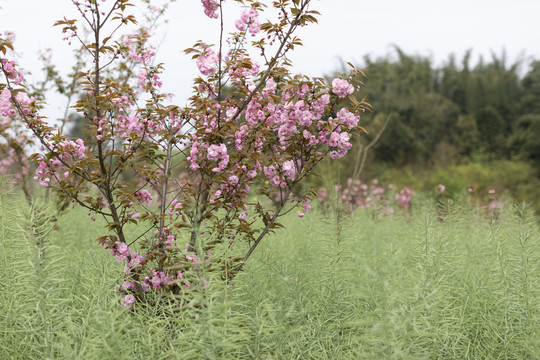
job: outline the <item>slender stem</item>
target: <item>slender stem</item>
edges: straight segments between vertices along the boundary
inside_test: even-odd
[[[197,200],[196,212],[194,217],[193,224],[191,231],[190,241],[189,244],[188,251],[195,252],[195,248],[196,242],[198,235],[200,226],[206,207],[208,197],[209,193],[209,189],[207,186],[202,192],[200,191],[199,192],[201,195]],[[199,189],[201,191],[201,187],[203,186],[202,180]]]
[[[266,235],[284,207],[292,192],[292,187],[290,187],[284,195],[280,204],[274,213],[271,219],[267,224],[261,233],[255,241],[241,261],[236,267],[232,269],[230,273],[227,275],[229,280],[232,280],[242,269],[245,263],[249,258],[255,249]]]
[[[167,207],[167,199],[168,183],[170,167],[172,148],[172,144],[170,139],[167,144],[167,155],[166,155],[162,186],[161,193],[160,216],[160,222],[158,240],[159,238],[159,247],[161,251],[163,247],[162,235],[163,237],[163,230],[165,226],[165,214]],[[163,271],[163,262],[159,260],[159,271]]]
[[[220,31],[219,50],[218,57],[219,55],[218,64],[218,88],[217,101],[221,101],[222,83],[222,79],[223,75],[222,70],[222,60],[221,62],[222,54],[223,42],[224,24],[223,17],[222,4],[223,0],[220,0],[220,4],[219,8],[220,10]],[[221,127],[220,123],[221,119],[222,109],[220,108],[218,111],[217,121],[218,129],[219,131]]]

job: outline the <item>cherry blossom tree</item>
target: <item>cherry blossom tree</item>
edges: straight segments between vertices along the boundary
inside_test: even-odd
[[[162,65],[153,63],[155,52],[149,33],[120,34],[137,20],[130,12],[131,0],[72,1],[79,12],[79,19],[64,19],[57,22],[68,41],[79,41],[90,58],[91,66],[78,72],[75,77],[84,95],[73,108],[84,117],[94,141],[90,144],[80,139],[72,139],[46,121],[36,100],[27,94],[21,72],[10,57],[11,41],[4,35],[0,41],[2,82],[0,86],[0,109],[2,117],[18,116],[43,150],[29,157],[37,166],[35,178],[41,185],[59,190],[88,211],[91,217],[102,216],[107,223],[106,233],[97,241],[124,265],[125,280],[117,289],[126,308],[133,308],[137,304],[151,305],[164,296],[177,305],[191,301],[195,292],[203,292],[213,281],[232,281],[266,235],[280,227],[279,218],[298,206],[309,211],[313,190],[304,191],[299,185],[324,157],[341,158],[351,149],[351,134],[365,132],[359,125],[360,113],[370,105],[356,99],[362,73],[354,68],[328,85],[324,79],[292,74],[289,53],[302,43],[294,34],[299,28],[318,22],[310,0],[277,0],[269,4],[253,0],[237,1],[245,8],[237,19],[224,19],[223,11],[226,1],[202,0],[204,14],[218,22],[219,42],[215,45],[199,42],[184,52],[192,55],[201,74],[194,81],[193,95],[185,107],[170,104],[168,96],[161,91]],[[260,20],[269,5],[278,14],[276,19]],[[234,23],[236,32],[225,34],[224,22]],[[130,76],[117,76],[131,61]],[[80,35],[84,27],[91,35],[91,41]],[[258,191],[258,201],[248,194]]]

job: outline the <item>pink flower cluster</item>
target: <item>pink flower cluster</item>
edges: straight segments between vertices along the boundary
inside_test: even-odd
[[[68,140],[57,143],[54,150],[62,154],[57,158],[52,158],[47,161],[41,161],[36,170],[36,176],[34,176],[34,180],[38,181],[40,185],[45,187],[49,186],[52,178],[59,180],[61,178],[66,178],[70,175],[69,166],[74,163],[85,158],[86,154],[86,148],[82,139],[77,139],[75,142]]]
[[[210,18],[218,18],[219,16],[217,13],[219,6],[218,2],[215,0],[201,0],[201,1],[203,5],[205,15],[206,15]]]
[[[263,171],[269,180],[271,185],[283,188],[287,186],[286,180],[293,181],[295,180],[296,168],[294,162],[291,160],[281,162],[281,166],[277,165],[265,166]]]
[[[488,207],[493,216],[498,217],[500,212],[501,211],[503,207],[503,203],[498,200],[497,197],[496,190],[492,188],[488,190],[489,203]]]
[[[395,195],[395,199],[397,200],[397,204],[402,208],[405,210],[409,210],[412,197],[414,194],[411,188],[404,188],[399,191],[399,193]]]
[[[354,91],[354,87],[346,80],[337,78],[332,81],[332,89],[333,93],[337,95],[339,97],[345,97],[353,93]]]
[[[249,58],[245,56],[237,56],[232,59],[230,57],[226,57],[225,60],[233,61],[227,71],[227,72],[231,77],[232,82],[236,84],[240,84],[245,81],[249,77],[255,77],[259,74],[260,66],[258,63]],[[248,82],[247,85],[249,91],[253,91],[255,84],[252,82]]]
[[[238,30],[242,31],[246,31],[248,28],[250,33],[253,37],[260,31],[261,27],[258,16],[258,12],[253,8],[243,11],[240,18],[236,20],[235,25]]]
[[[122,39],[122,44],[128,47],[128,57],[135,61],[144,65],[150,65],[152,61],[156,54],[156,50],[155,46],[151,46],[147,48],[137,49],[137,43],[140,39],[140,35],[132,35],[130,36],[124,36]],[[146,32],[143,36],[147,37],[150,35]]]
[[[321,137],[321,144],[335,148],[328,154],[332,158],[340,158],[344,156],[352,146],[350,142],[350,134],[342,129],[344,128],[350,130],[354,128],[358,124],[360,117],[352,113],[347,108],[342,108],[337,114],[336,119],[330,118],[329,121],[334,126],[334,131],[331,132],[327,130],[319,132],[325,137]]]
[[[4,117],[11,117],[16,116],[17,112],[16,108],[13,106],[12,97],[12,92],[8,89],[4,89],[0,94],[0,115]],[[32,109],[31,106],[35,101],[34,97],[29,97],[25,92],[21,91],[16,94],[15,98],[22,108],[23,114],[27,115],[31,113]]]
[[[289,89],[282,91],[270,76],[262,91],[254,94],[243,115],[245,122],[240,123],[234,132],[234,139],[226,139],[220,144],[212,144],[206,141],[206,137],[213,137],[218,130],[217,115],[200,115],[196,121],[205,127],[204,133],[193,134],[191,148],[187,159],[190,163],[189,168],[193,171],[219,160],[218,166],[213,165],[212,172],[228,171],[228,182],[219,190],[236,189],[241,178],[243,182],[253,179],[264,169],[264,174],[268,179],[271,186],[283,188],[293,183],[304,170],[307,159],[293,159],[288,156],[279,156],[279,154],[286,154],[299,144],[303,144],[305,154],[312,152],[322,156],[322,147],[328,148],[329,157],[336,158],[344,156],[351,147],[349,134],[358,124],[360,116],[344,108],[338,111],[335,118],[326,116],[331,97],[326,93],[316,93],[311,83],[301,83],[296,91]],[[230,166],[230,147],[234,146],[238,152],[245,151],[246,145],[250,144],[252,152],[262,155],[265,150],[264,144],[270,141],[269,136],[277,136],[277,141],[272,147],[272,152],[277,156],[263,165],[258,159],[248,164]],[[239,117],[232,119],[237,113],[236,103],[221,103],[214,106],[224,115],[221,120],[228,123],[232,120],[239,121]],[[267,132],[264,138],[258,130],[263,126]],[[248,90],[253,91],[254,87],[253,83],[246,83]],[[272,95],[278,95],[281,101],[274,101]],[[242,87],[242,83],[236,86]]]
[[[0,60],[0,65],[2,69],[6,74],[8,78],[8,79],[12,81],[14,85],[20,85],[22,82],[24,78],[22,71],[17,71],[15,66],[15,62],[14,61],[10,61],[7,59],[3,58],[1,59]]]
[[[229,160],[229,156],[227,153],[227,149],[226,145],[222,143],[223,144],[217,145],[210,145],[207,150],[207,156],[208,160],[213,161],[219,161],[219,165],[211,170],[214,172],[219,172],[225,169],[228,164]]]
[[[170,208],[169,206],[169,211],[168,213],[169,217],[173,217],[173,215],[178,216],[180,215],[180,211],[183,207],[183,204],[177,201],[179,200],[175,199],[172,202]]]
[[[369,183],[364,183],[360,180],[348,179],[346,188],[338,184],[335,188],[337,198],[340,203],[348,207],[351,211],[358,208],[363,209],[369,209],[381,211],[384,214],[392,214],[398,209],[405,211],[410,210],[410,205],[414,192],[409,188],[403,188],[397,192],[391,183],[385,187],[381,186],[376,178]],[[329,201],[328,196],[328,192],[324,187],[319,190],[319,202],[324,205]]]
[[[141,204],[145,204],[146,207],[149,207],[151,205],[153,198],[153,197],[147,190],[143,189],[144,190],[140,190],[135,193],[135,197],[139,199],[139,201]]]
[[[499,219],[502,211],[504,207],[504,202],[499,199],[496,190],[492,187],[488,187],[485,191],[478,191],[475,186],[469,186],[467,190],[469,201],[475,204],[480,203],[491,217],[495,219]]]
[[[204,75],[212,75],[216,72],[219,59],[218,55],[210,48],[206,48],[202,53],[197,59],[197,66],[200,72]]]

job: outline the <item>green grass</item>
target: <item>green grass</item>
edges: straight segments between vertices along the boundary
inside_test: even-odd
[[[540,357],[540,230],[534,216],[522,206],[507,206],[498,221],[463,203],[454,206],[442,223],[429,199],[417,200],[412,213],[387,216],[358,211],[351,215],[336,211],[315,210],[302,220],[292,215],[283,221],[287,228],[264,240],[230,290],[226,291],[216,284],[216,291],[206,296],[204,309],[166,318],[146,309],[131,313],[121,308],[113,287],[121,281],[122,267],[93,240],[100,234],[83,211],[75,209],[60,217],[57,230],[51,230],[49,214],[42,203],[32,212],[12,195],[3,193],[0,200],[0,359],[498,359],[532,359]]]

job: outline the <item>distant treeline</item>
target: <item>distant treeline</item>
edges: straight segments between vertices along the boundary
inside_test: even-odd
[[[362,123],[370,133],[360,141],[366,142],[375,137],[389,115],[390,122],[368,155],[368,163],[383,163],[389,166],[415,166],[424,168],[453,165],[477,157],[490,160],[503,159],[514,159],[528,162],[540,170],[540,61],[507,63],[504,53],[501,57],[494,55],[487,61],[481,59],[475,64],[471,65],[471,51],[460,60],[452,56],[441,66],[435,66],[430,58],[404,53],[401,49],[395,48],[396,55],[374,60],[367,56],[360,67],[366,73],[364,92],[367,101],[373,105],[373,112],[362,117]],[[357,161],[354,153],[343,161],[348,162]],[[351,171],[356,166],[343,166]]]

